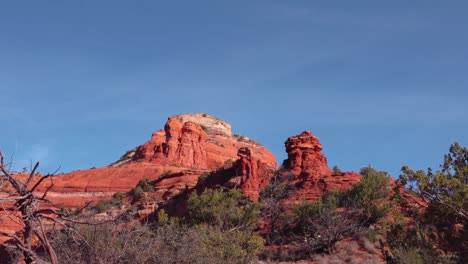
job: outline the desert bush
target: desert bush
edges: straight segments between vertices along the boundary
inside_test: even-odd
[[[304,201],[294,208],[294,212],[297,224],[300,233],[298,239],[302,245],[304,253],[311,255],[321,251],[329,254],[334,252],[336,243],[361,231],[362,227],[360,223],[356,219],[356,213],[349,209],[339,210],[337,206],[339,201],[335,195],[324,196],[324,197],[316,202],[312,202]]]
[[[138,226],[122,228],[117,229],[117,226],[106,224],[100,225],[76,225],[71,229],[64,229],[55,231],[52,235],[52,244],[57,254],[60,263],[88,263],[92,264],[96,263],[154,263],[156,260],[157,252],[154,251],[155,244],[154,235],[148,228]]]
[[[264,241],[260,236],[256,235],[249,231],[235,230],[227,232],[218,227],[213,227],[205,225],[200,225],[195,228],[198,235],[201,239],[201,242],[198,246],[199,254],[208,261],[204,263],[248,263],[255,258],[257,254],[263,247]]]
[[[263,239],[249,231],[234,230],[227,232],[218,227],[214,227],[203,224],[192,227],[178,223],[178,221],[170,221],[152,230],[148,226],[136,224],[132,226],[122,223],[110,223],[103,225],[76,225],[71,229],[56,230],[51,234],[53,247],[56,251],[60,263],[80,264],[85,263],[95,264],[120,263],[146,263],[179,264],[230,263],[234,264],[241,263],[248,263],[254,259],[263,246]]]
[[[121,206],[123,203],[122,198],[123,200],[124,195],[120,192],[116,192],[118,193],[113,194],[111,201],[111,204],[115,206]]]
[[[339,165],[335,165],[332,170],[334,174],[339,174],[343,173],[342,170],[337,166]]]
[[[385,172],[375,170],[371,167],[365,167],[361,169],[361,173],[364,177],[361,181],[350,189],[339,194],[340,206],[350,208],[356,211],[359,211],[363,218],[362,220],[368,224],[371,224],[376,222],[387,214],[392,209],[391,198],[391,194],[392,192],[389,179],[389,175]]]
[[[387,234],[387,238],[392,254],[389,258],[389,263],[438,263],[443,264],[460,263],[464,263],[457,255],[443,250],[439,247],[438,238],[437,239],[438,234],[436,228],[423,224],[417,223],[410,225],[403,223],[395,223],[391,225]]]
[[[210,225],[219,227],[224,230],[236,229],[245,230],[253,230],[257,224],[259,213],[259,207],[258,203],[253,202],[239,190],[233,189],[226,191],[219,189],[206,189],[200,196],[195,191],[188,197],[188,214],[187,221],[193,224],[198,224],[205,223]]]
[[[451,264],[460,263],[458,257],[452,254],[438,254],[433,251],[422,250],[419,248],[409,247],[411,248],[397,248],[393,249],[392,254],[393,252],[393,258],[388,263],[403,264],[424,264],[428,263],[441,264]]]
[[[140,200],[142,197],[144,193],[144,192],[143,188],[139,185],[138,185],[130,191],[133,197],[131,202],[134,203]]]
[[[101,213],[105,212],[108,208],[109,207],[109,203],[105,201],[101,200],[96,203],[96,205],[92,208],[97,211],[95,212]]]
[[[274,244],[278,242],[283,239],[284,234],[284,228],[287,223],[287,219],[289,219],[286,206],[284,203],[284,200],[289,197],[289,191],[291,187],[287,181],[287,180],[280,176],[282,175],[275,174],[270,180],[268,185],[261,191],[260,196],[260,200],[262,204],[261,213],[262,217],[268,220],[269,223],[270,233],[266,235],[267,241],[270,244]]]
[[[436,233],[438,237],[443,238],[438,240],[438,244],[445,254],[455,253],[460,257],[460,263],[468,263],[468,198],[468,148],[460,146],[456,141],[450,146],[449,153],[445,155],[439,170],[433,171],[430,167],[427,171],[421,170],[414,171],[407,166],[402,166],[402,173],[400,176],[400,183],[406,186],[409,190],[418,195],[425,201],[427,205],[424,211],[419,217],[419,222],[423,225],[434,229],[433,233]]]

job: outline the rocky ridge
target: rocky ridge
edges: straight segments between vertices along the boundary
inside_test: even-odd
[[[135,187],[139,180],[146,178],[154,182],[155,194],[153,200],[166,201],[186,188],[192,188],[197,184],[199,176],[235,164],[238,176],[243,176],[240,186],[254,198],[258,198],[259,188],[267,183],[267,179],[260,171],[271,171],[277,168],[276,158],[272,153],[260,144],[241,136],[233,135],[231,125],[213,116],[202,113],[186,114],[169,117],[163,129],[154,132],[149,141],[127,152],[117,161],[106,167],[83,170],[58,175],[49,194],[50,199],[63,207],[77,207],[90,200],[109,199],[113,193],[120,192],[125,193]],[[47,189],[48,185],[44,184],[39,191]]]

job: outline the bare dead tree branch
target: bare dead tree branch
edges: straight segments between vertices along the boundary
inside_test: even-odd
[[[41,196],[37,196],[34,192],[41,184],[45,180],[54,176],[54,174],[48,174],[42,177],[36,182],[32,188],[28,188],[36,175],[39,162],[37,162],[23,184],[19,178],[13,175],[5,163],[4,156],[0,149],[0,179],[7,182],[11,185],[13,194],[10,194],[8,197],[0,199],[0,203],[2,203],[2,209],[5,216],[14,222],[23,227],[19,234],[9,234],[0,230],[0,235],[11,238],[14,245],[20,252],[26,264],[42,261],[34,251],[34,236],[37,237],[48,253],[49,259],[52,264],[58,263],[56,255],[49,241],[41,219],[45,217],[52,218],[43,214],[47,213],[58,216],[56,210],[46,211],[40,208],[40,204],[48,204],[54,206],[54,204],[46,198],[47,192],[53,187],[53,182]],[[18,216],[13,217],[3,205],[6,202],[13,202],[11,210],[17,212]]]

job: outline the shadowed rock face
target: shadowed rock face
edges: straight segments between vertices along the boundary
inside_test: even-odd
[[[273,174],[275,169],[269,166],[253,154],[249,148],[244,147],[239,149],[238,154],[239,158],[234,165],[234,167],[236,174],[241,177],[240,186],[244,193],[248,196],[253,200],[258,200],[260,195],[261,190],[268,185],[269,179]]]

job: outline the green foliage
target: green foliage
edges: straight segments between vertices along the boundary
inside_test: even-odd
[[[156,224],[159,226],[165,225],[169,223],[170,220],[168,215],[164,209],[162,209],[157,212],[157,219]]]
[[[151,185],[147,185],[143,187],[143,191],[146,192],[153,192],[154,191],[154,187]]]
[[[386,235],[386,239],[391,249],[392,255],[389,259],[389,263],[439,263],[443,264],[447,263],[464,263],[463,261],[459,262],[458,256],[452,252],[448,252],[440,248],[440,237],[441,233],[436,230],[433,226],[416,222],[409,225],[403,221],[396,221],[390,225]]]
[[[207,132],[208,130],[208,128],[206,126],[202,125],[199,126],[201,127],[203,131]]]
[[[310,219],[315,219],[319,215],[320,211],[323,207],[323,203],[322,199],[319,199],[319,200],[315,202],[311,202],[304,200],[299,204],[294,207],[294,214],[295,220],[298,224],[299,228],[301,228],[305,227]],[[336,209],[336,205],[334,205],[334,209]]]
[[[213,227],[205,225],[198,225],[196,228],[198,234],[201,239],[201,242],[198,247],[202,255],[210,259],[215,259],[221,263],[249,263],[263,247],[264,242],[261,237],[250,232],[239,230],[235,230],[230,232],[226,232],[218,227]]]
[[[286,207],[283,201],[289,197],[289,191],[291,187],[285,178],[278,174],[276,174],[269,180],[269,184],[265,188],[261,190],[260,195],[260,200],[262,204],[261,213],[264,218],[269,220],[270,226],[270,233],[266,235],[266,239],[269,244],[272,244],[280,242],[279,240],[284,240],[283,228],[287,223],[289,219]]]
[[[365,221],[370,224],[375,222],[386,215],[391,210],[392,206],[390,202],[391,192],[391,188],[388,174],[386,172],[378,171],[370,167],[365,167],[360,170],[364,177],[359,183],[355,185],[349,190],[342,192],[340,200],[340,205],[344,207],[351,207],[358,211],[360,211]]]
[[[445,155],[443,163],[440,167],[440,170],[434,172],[430,167],[427,171],[421,170],[414,171],[407,166],[402,166],[402,173],[400,176],[400,182],[405,185],[410,190],[424,199],[427,204],[426,211],[418,218],[422,225],[424,225],[425,229],[433,229],[432,233],[443,239],[439,239],[439,244],[444,251],[442,255],[446,255],[452,252],[458,254],[461,259],[460,262],[464,262],[468,261],[468,238],[468,194],[468,148],[460,146],[456,141],[449,149],[449,153]]]
[[[157,226],[153,229],[146,225],[135,224],[133,225],[111,222],[101,225],[75,225],[69,229],[54,230],[50,235],[52,245],[58,257],[60,263],[88,263],[93,264],[132,263],[203,264],[207,263],[212,264],[222,263],[235,264],[251,263],[263,247],[263,239],[250,231],[236,230],[226,231],[218,227],[204,224],[193,226],[182,225],[179,221],[173,220]],[[168,215],[161,209],[159,216]]]
[[[194,224],[205,223],[214,226],[216,226],[224,230],[228,230],[233,228],[243,230],[251,230],[256,227],[259,213],[259,205],[249,200],[240,190],[232,189],[224,192],[222,189],[207,189],[199,196],[195,191],[190,195],[188,201],[188,220]]]
[[[425,264],[425,263],[421,255],[416,248],[398,248],[393,251],[393,262],[395,263],[408,264]]]
[[[109,204],[106,202],[102,200],[98,201],[97,203],[94,207],[94,208],[98,213],[102,213],[106,211],[108,208]]]
[[[443,221],[447,219],[451,225],[458,222],[463,222],[468,223],[468,148],[462,147],[457,143],[451,145],[449,153],[444,156],[444,162],[441,166],[441,170],[434,172],[429,168],[427,173],[422,170],[414,171],[407,166],[403,166],[400,178],[401,183],[405,185],[411,190],[419,194],[430,202],[430,210],[433,215],[437,216],[437,220]]]
[[[339,201],[339,197],[333,194],[327,195],[315,202],[304,201],[293,209],[297,227],[300,231],[299,241],[302,245],[303,252],[311,255],[322,252],[329,253],[334,253],[336,243],[344,239],[360,232],[362,226],[355,218],[355,212],[349,209],[340,210],[338,207]]]
[[[141,196],[144,192],[141,186],[140,187],[139,185],[135,187],[132,191],[132,195],[136,197],[137,197]]]
[[[141,200],[144,195],[145,192],[154,192],[154,188],[151,183],[151,180],[147,178],[143,178],[145,179],[140,179],[135,188],[133,188],[130,192],[133,197],[132,199],[132,203],[134,203]]]
[[[339,165],[335,165],[332,170],[334,174],[339,174],[343,173],[342,170],[337,166]]]
[[[121,206],[123,203],[122,198],[123,200],[123,194],[120,192],[115,193],[112,197],[111,202],[111,204],[114,206]]]
[[[124,195],[120,192],[116,192],[118,193],[114,193],[112,197],[112,199],[119,200],[121,200],[122,199]]]
[[[281,176],[275,176],[270,179],[269,183],[265,188],[261,190],[260,195],[260,199],[263,201],[270,199],[277,201],[280,201],[288,197],[289,193],[288,192],[290,188],[290,186],[284,181],[282,181],[278,178]]]
[[[146,192],[150,192],[154,191],[154,187],[151,185],[150,180],[151,179],[146,178],[145,179],[141,179],[138,183],[137,186],[139,186]]]
[[[55,230],[51,235],[51,243],[58,257],[59,263],[88,263],[92,264],[105,263],[156,263],[158,253],[154,249],[156,243],[154,240],[155,236],[148,228],[136,226],[134,227],[127,227],[117,231],[114,225],[108,224],[103,225],[75,225],[73,229],[65,229]]]
[[[140,200],[142,197],[144,193],[144,192],[143,188],[139,185],[137,185],[131,192],[133,197],[132,199],[132,203],[134,203]]]

